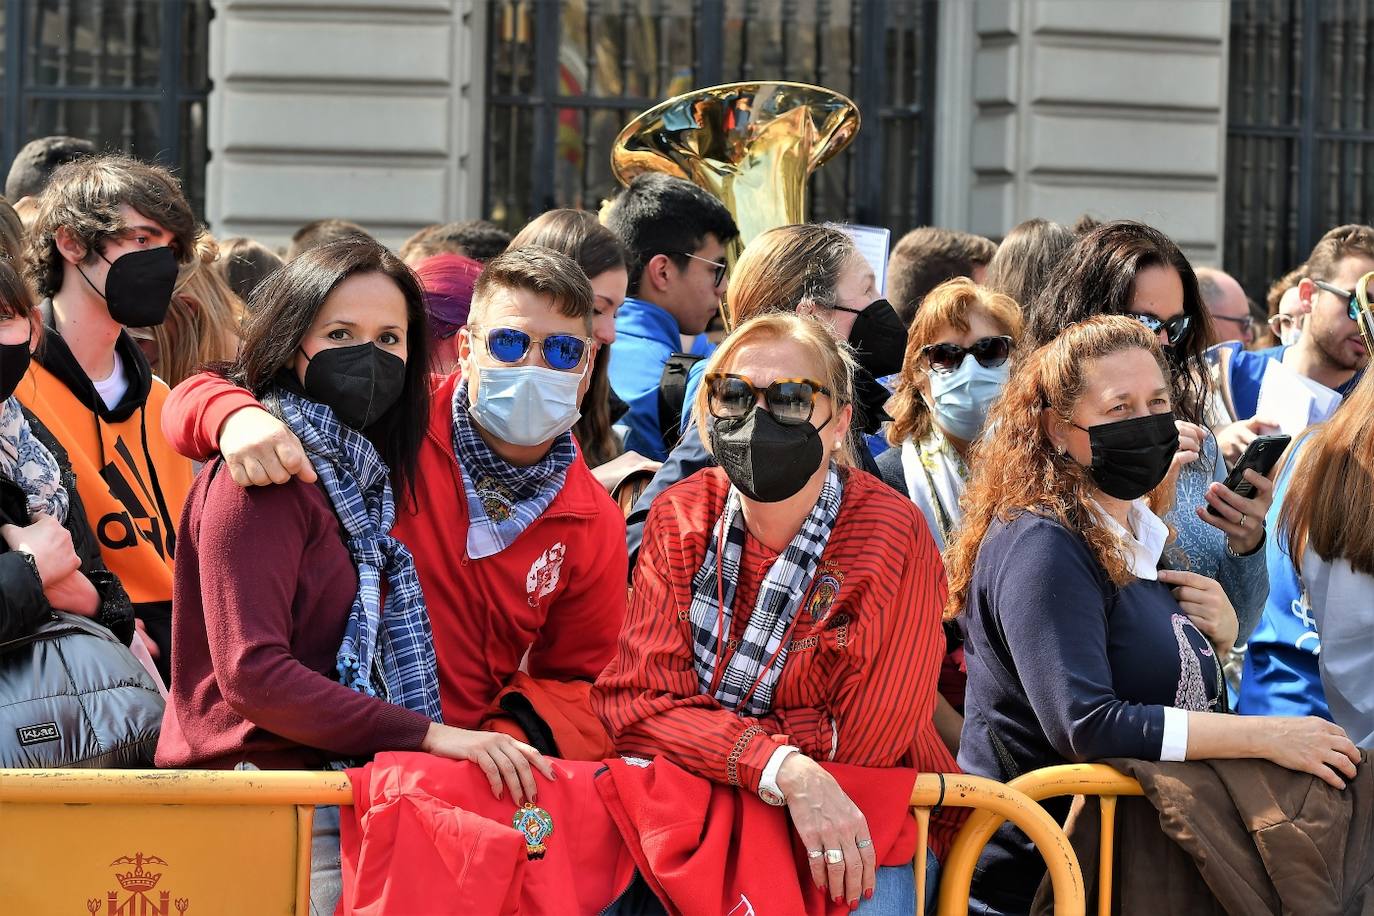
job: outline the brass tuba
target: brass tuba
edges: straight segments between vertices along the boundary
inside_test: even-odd
[[[816,85],[782,81],[731,83],[678,95],[639,115],[624,128],[612,146],[612,173],[625,185],[642,172],[661,171],[695,183],[717,197],[733,215],[741,234],[727,255],[732,262],[746,243],[770,227],[805,222],[807,179],[812,172],[847,147],[860,127],[859,109],[848,97]]]
[[[1356,284],[1355,297],[1357,327],[1360,331],[1365,345],[1367,354],[1374,360],[1374,270],[1362,276]]]

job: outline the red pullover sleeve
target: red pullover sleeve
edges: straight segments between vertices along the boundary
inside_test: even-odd
[[[339,597],[350,603],[353,584],[338,589],[337,581],[356,582],[346,550],[324,550],[323,537],[337,538],[337,524],[321,500],[304,491],[314,486],[294,481],[284,486],[241,488],[222,472],[209,484],[197,545],[204,624],[215,680],[227,706],[249,723],[304,746],[347,755],[370,755],[382,750],[417,750],[430,724],[426,716],[350,689],[318,669],[328,666],[339,643],[348,605],[338,606]],[[261,536],[270,532],[271,550],[264,550]]]
[[[162,409],[162,428],[165,439],[176,452],[194,461],[205,461],[219,452],[219,433],[224,423],[233,412],[245,407],[262,407],[251,393],[219,375],[203,372],[188,378],[171,391]]]
[[[681,541],[671,501],[661,500],[651,509],[634,577],[634,589],[614,661],[605,669],[593,692],[593,703],[619,752],[649,756],[663,754],[686,770],[714,781],[757,790],[761,772],[780,743],[765,732],[757,719],[738,716],[701,691],[694,665],[689,626],[691,572],[680,553]]]

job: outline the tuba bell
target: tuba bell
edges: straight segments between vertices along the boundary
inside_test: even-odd
[[[1355,293],[1355,298],[1357,325],[1365,345],[1367,354],[1374,354],[1374,270],[1362,276],[1356,284]]]
[[[741,236],[726,253],[732,262],[746,243],[769,228],[806,221],[807,180],[812,172],[847,147],[861,126],[857,105],[840,93],[810,84],[777,81],[732,83],[688,92],[670,99],[640,114],[621,131],[612,148],[612,171],[619,181],[627,185],[636,175],[656,170],[693,182],[719,199],[734,217]]]

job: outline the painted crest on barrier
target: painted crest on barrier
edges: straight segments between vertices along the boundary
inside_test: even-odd
[[[160,857],[137,852],[132,855],[121,856],[109,864],[115,870],[114,879],[121,890],[109,890],[104,899],[97,897],[87,899],[86,908],[90,916],[170,916],[174,907],[178,916],[184,916],[190,908],[190,900],[184,897],[172,898],[171,890],[159,886],[165,871],[155,870],[156,866],[166,867],[170,864]],[[131,866],[129,870],[120,872],[120,866]]]

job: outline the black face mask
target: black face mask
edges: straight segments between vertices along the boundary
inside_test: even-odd
[[[817,428],[809,422],[794,425],[782,425],[764,409],[757,407],[742,418],[714,419],[710,430],[711,450],[716,461],[739,491],[753,501],[763,503],[781,502],[797,494],[820,466],[826,452]]]
[[[303,390],[307,396],[331,408],[340,421],[354,430],[362,431],[373,424],[395,404],[404,390],[406,362],[369,342],[357,345],[320,350],[312,357],[307,356],[309,363],[304,376]]]
[[[166,317],[178,273],[177,259],[171,248],[165,247],[133,251],[118,257],[113,263],[101,256],[110,265],[105,279],[105,290],[103,295],[81,270],[81,275],[94,290],[105,299],[110,316],[125,327],[152,327],[162,324]]]
[[[907,340],[907,329],[887,299],[878,299],[871,303],[863,311],[836,306],[836,310],[849,312],[858,315],[849,334],[849,342],[856,352],[859,364],[875,378],[881,378],[898,373],[902,370]]]
[[[1090,468],[1091,477],[1098,487],[1109,496],[1123,500],[1132,500],[1142,497],[1161,483],[1167,474],[1180,441],[1173,412],[1166,412],[1088,427],[1077,427],[1088,432],[1093,459]]]
[[[28,341],[18,344],[0,344],[0,401],[6,400],[13,395],[30,364],[31,356]]]

